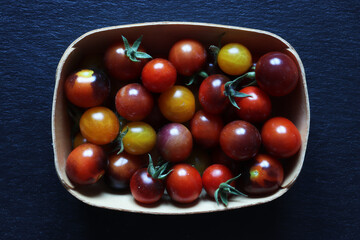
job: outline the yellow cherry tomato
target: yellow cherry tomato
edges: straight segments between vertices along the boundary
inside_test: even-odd
[[[128,131],[121,141],[123,141],[124,149],[127,153],[135,155],[139,155],[147,153],[151,151],[154,147],[156,143],[156,133],[154,129],[148,124],[144,122],[131,122],[123,127],[122,133],[128,129]]]
[[[192,92],[187,88],[183,86],[176,85],[161,94],[158,101],[160,110],[164,117],[170,121],[178,123],[182,123],[187,121],[191,119],[195,112],[195,98]]]
[[[95,144],[102,145],[107,144],[113,141],[117,136],[119,132],[119,121],[117,117],[114,112],[109,109],[105,107],[93,107],[84,112],[80,119],[79,125],[81,133],[88,141]]]
[[[236,43],[229,43],[222,47],[219,52],[217,58],[218,64],[221,70],[227,74],[232,75],[240,75],[244,73],[251,67],[252,63],[252,57],[250,52],[244,45]]]

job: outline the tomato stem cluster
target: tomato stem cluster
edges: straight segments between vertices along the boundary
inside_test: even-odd
[[[148,154],[149,160],[148,168],[148,172],[151,176],[152,178],[157,179],[164,179],[170,174],[172,170],[166,172],[168,168],[169,162],[163,163],[165,164],[160,164],[156,166],[154,164],[152,160],[152,158],[150,154]]]
[[[241,192],[234,187],[230,185],[231,183],[241,176],[241,174],[240,174],[235,177],[230,179],[225,182],[220,184],[218,189],[215,191],[214,196],[215,199],[218,205],[220,204],[219,201],[219,196],[221,201],[226,207],[228,204],[228,198],[229,194],[236,195],[241,195],[247,197],[247,195]]]
[[[140,62],[139,58],[141,59],[152,58],[150,55],[144,52],[137,51],[141,43],[142,37],[141,35],[134,43],[131,47],[127,39],[123,36],[122,37],[124,43],[126,56],[129,57],[130,60],[134,62]]]
[[[116,140],[116,141],[118,145],[119,146],[115,149],[119,149],[117,153],[118,154],[119,154],[124,151],[124,146],[123,139],[127,133],[128,133],[129,129],[127,126],[126,129],[124,131],[120,132]]]

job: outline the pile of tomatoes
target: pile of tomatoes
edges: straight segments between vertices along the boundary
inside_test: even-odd
[[[98,57],[86,56],[75,72],[66,78],[64,85],[65,96],[68,100],[69,113],[73,120],[73,149],[66,160],[66,172],[69,179],[76,185],[94,184],[101,179],[111,188],[121,191],[129,191],[138,202],[148,204],[159,201],[166,192],[174,202],[189,203],[198,199],[203,188],[209,197],[227,204],[227,197],[232,194],[253,197],[268,195],[280,189],[284,177],[283,163],[290,160],[301,148],[301,138],[298,130],[292,122],[272,111],[272,98],[278,98],[290,94],[298,84],[299,74],[297,66],[289,56],[280,52],[270,52],[263,55],[255,63],[248,48],[240,43],[229,43],[221,47],[205,46],[195,39],[183,39],[173,43],[166,58],[159,56],[143,48],[141,44],[142,37],[131,43],[123,36],[122,39],[110,46]]]

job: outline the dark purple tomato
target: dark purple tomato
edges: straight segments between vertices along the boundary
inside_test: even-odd
[[[260,58],[256,64],[255,73],[256,80],[259,87],[267,93],[272,96],[283,96],[288,94],[294,90],[297,84],[299,77],[299,72],[296,64],[290,57],[283,53],[279,52],[271,52],[264,55]]]
[[[123,42],[119,42],[114,44],[107,49],[105,53],[105,65],[111,77],[121,81],[126,81],[135,80],[140,77],[142,70],[144,66],[148,61],[148,59],[142,58],[137,62],[132,61],[126,54],[126,50]],[[141,52],[146,52],[141,46],[137,50]]]
[[[214,147],[219,143],[219,139],[220,133],[223,127],[223,123],[222,118],[218,115],[211,114],[206,112],[200,109],[194,116],[191,121],[191,132],[196,142],[200,145],[206,148]]]
[[[192,149],[193,145],[193,141],[191,133],[185,126],[179,123],[170,123],[161,128],[157,135],[157,148],[164,159],[170,162],[178,162],[183,161],[190,156]]]
[[[231,158],[238,161],[242,161],[247,160],[255,156],[258,152],[261,145],[261,136],[257,128],[251,124],[245,121],[238,120],[230,123],[225,126],[221,132],[220,137],[220,145],[225,154]]]
[[[129,188],[130,179],[135,172],[139,169],[146,166],[146,161],[142,156],[129,154],[124,151],[123,153],[117,154],[116,153],[109,156],[107,170],[105,175],[107,182],[112,188],[119,189],[125,189]]]
[[[108,78],[103,74],[99,72],[94,72],[93,70],[85,69],[70,75],[65,81],[64,87],[66,96],[69,101],[75,105],[79,107],[86,108],[98,106],[102,104],[106,100],[109,95],[110,91],[110,82]]]
[[[96,145],[89,143],[84,143],[72,150],[67,159],[66,164],[66,173],[68,177],[73,183],[81,185],[92,184],[98,181],[103,175],[105,171],[107,159],[106,155],[102,148]]]
[[[119,115],[130,121],[138,121],[142,120],[148,116],[151,112],[154,106],[154,102],[152,94],[145,88],[141,85],[137,83],[131,83],[121,88],[116,95],[115,100],[116,109]]]
[[[132,175],[130,182],[130,187],[131,193],[135,200],[141,203],[145,204],[149,204],[154,203],[160,200],[164,193],[165,187],[163,181],[159,179],[155,179],[151,177],[147,170],[147,168],[142,168],[138,170]]]
[[[199,91],[199,100],[202,107],[205,111],[214,114],[219,114],[223,112],[226,108],[229,103],[229,99],[224,93],[225,87],[224,89],[224,84],[230,80],[226,76],[219,74],[215,74],[217,75],[212,75],[203,80],[200,86]]]
[[[268,155],[264,154],[259,154],[253,159],[252,159],[244,174],[241,176],[240,183],[240,188],[246,193],[251,196],[261,196],[270,194],[279,189],[284,179],[284,172],[282,164],[276,159]]]

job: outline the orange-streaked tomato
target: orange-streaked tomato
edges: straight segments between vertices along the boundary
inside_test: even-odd
[[[244,45],[237,43],[230,43],[225,45],[220,49],[220,50],[218,54],[217,61],[219,66],[221,70],[227,74],[232,75],[241,75],[245,73],[251,67],[252,63],[252,56],[250,52]]]
[[[108,108],[104,107],[93,107],[84,112],[80,119],[79,127],[82,135],[90,142],[95,144],[102,145],[107,144],[111,142],[116,138],[119,133],[120,127],[119,121],[115,113]]]
[[[140,155],[142,154],[149,153],[154,147],[156,143],[156,133],[154,129],[148,124],[144,122],[131,122],[124,126],[124,127],[122,131],[123,132],[127,129],[129,130],[128,131],[122,140],[124,145],[124,150],[128,153],[136,155]]]

